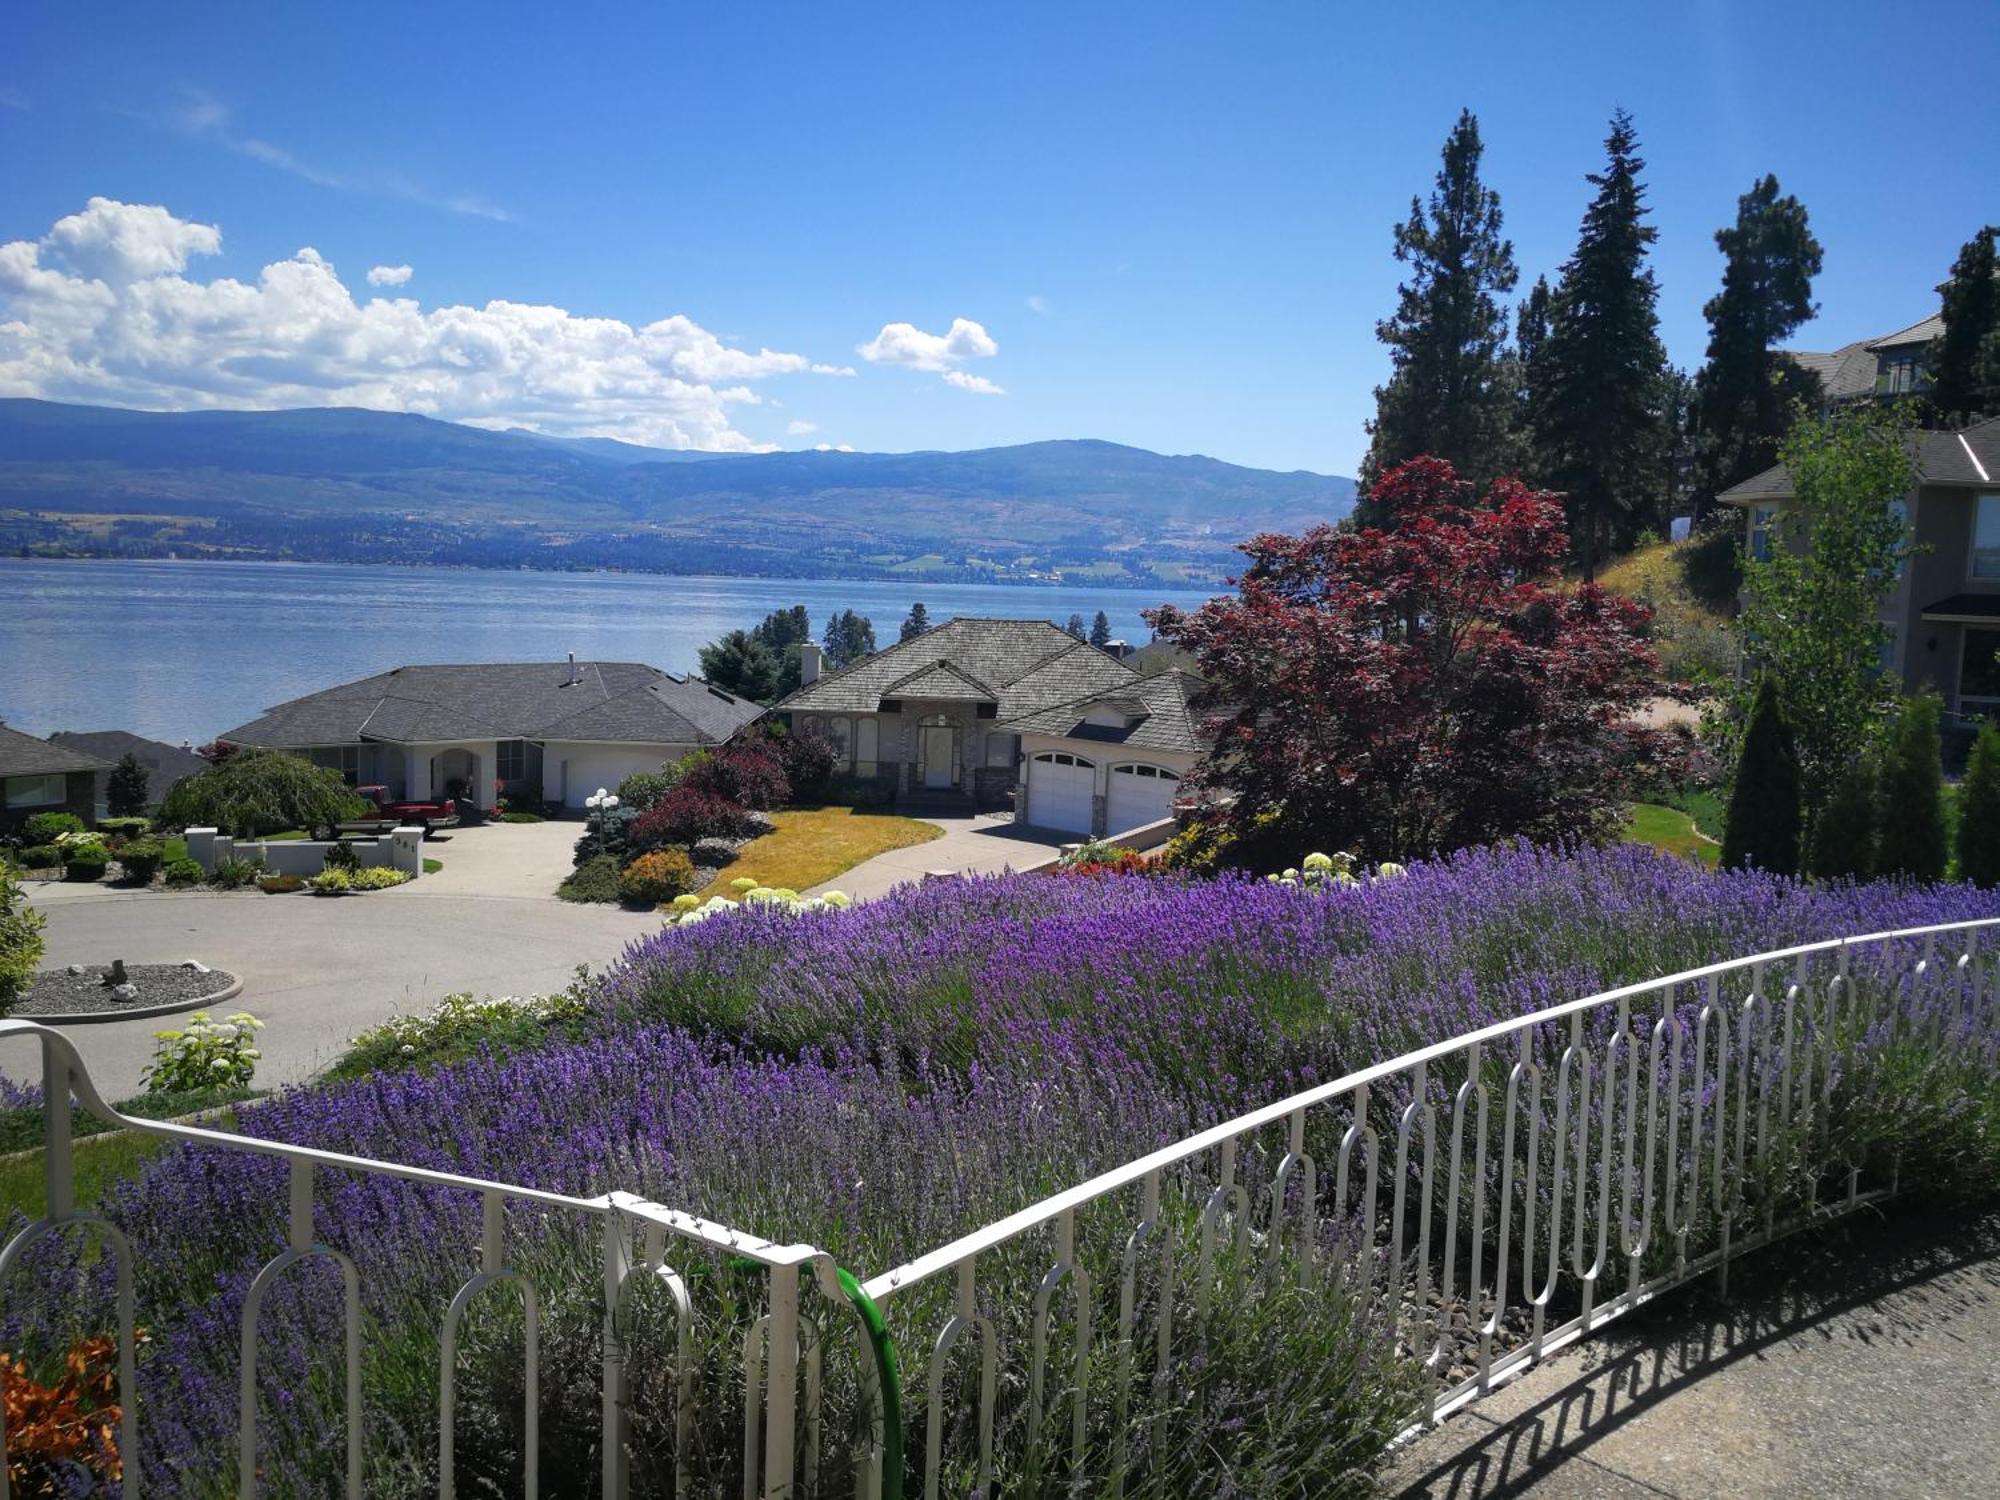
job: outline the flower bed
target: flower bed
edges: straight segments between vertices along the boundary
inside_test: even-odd
[[[292,1092],[241,1113],[245,1133],[588,1195],[615,1187],[787,1242],[809,1240],[860,1272],[879,1271],[1053,1191],[1252,1105],[1469,1027],[1633,980],[1808,939],[1995,914],[2000,899],[1968,888],[1814,886],[1750,875],[1707,876],[1694,866],[1631,848],[1568,855],[1519,850],[1466,854],[1392,879],[1315,885],[1122,877],[1069,881],[1023,877],[935,884],[844,912],[797,913],[759,902],[637,943],[598,987],[582,1041]],[[164,1155],[107,1206],[133,1236],[151,1348],[142,1366],[147,1494],[216,1494],[231,1466],[237,1317],[250,1275],[284,1241],[284,1166],[182,1147]],[[1409,1383],[1379,1334],[1349,1328],[1324,1292],[1245,1308],[1217,1346],[1214,1401],[1173,1432],[1188,1493],[1272,1493],[1264,1463],[1325,1453],[1324,1494],[1376,1454]],[[370,1426],[370,1494],[420,1494],[434,1441],[439,1310],[473,1267],[479,1206],[449,1191],[340,1179],[322,1189],[315,1231],[358,1257],[371,1350],[365,1399],[399,1420]],[[586,1228],[525,1209],[509,1216],[513,1256],[542,1287],[543,1475],[594,1472],[601,1272]],[[318,1493],[336,1464],[340,1396],[325,1355],[339,1340],[337,1284],[305,1266],[285,1278],[264,1314],[265,1449],[273,1492]],[[504,1488],[518,1449],[518,1314],[494,1314],[463,1347],[459,1462]],[[79,1269],[51,1245],[24,1272],[46,1288],[82,1281],[78,1299],[14,1299],[0,1347],[57,1350],[107,1325],[107,1268]],[[702,1324],[702,1389],[740,1390],[744,1305]],[[698,1441],[704,1485],[726,1480],[742,1439],[730,1411],[704,1409]],[[1991,1153],[1936,1151],[1906,1168],[1958,1188],[1990,1186]],[[655,1456],[672,1426],[671,1384],[634,1401],[637,1443]],[[635,1330],[636,1368],[664,1369],[659,1327]],[[1025,1307],[1005,1307],[1002,1341],[1025,1339]],[[2000,1105],[1988,1097],[1949,1128],[1973,1130]]]

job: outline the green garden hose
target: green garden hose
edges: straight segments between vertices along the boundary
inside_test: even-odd
[[[883,1439],[883,1467],[880,1500],[903,1500],[904,1460],[901,1397],[895,1352],[879,1308],[853,1275],[843,1268],[834,1268],[840,1286],[854,1306],[863,1323],[876,1364],[882,1400]]]

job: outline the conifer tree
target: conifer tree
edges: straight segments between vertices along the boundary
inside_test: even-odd
[[[1811,232],[1806,210],[1794,196],[1782,195],[1775,175],[1766,175],[1740,198],[1734,226],[1716,231],[1715,240],[1725,259],[1722,290],[1702,309],[1710,327],[1706,364],[1697,378],[1698,423],[1703,439],[1703,500],[1773,465],[1795,399],[1817,400],[1819,380],[1775,347],[1813,315],[1812,281],[1822,268],[1822,248]]]
[[[1760,681],[1744,737],[1726,814],[1720,862],[1727,869],[1754,868],[1777,874],[1796,874],[1799,867],[1801,808],[1799,768],[1789,727],[1783,716],[1775,685],[1768,675]]]
[[[1936,695],[1926,694],[1906,700],[1892,730],[1878,790],[1879,838],[1876,865],[1878,875],[1901,876],[1928,883],[1943,879],[1947,858],[1947,836],[1942,800],[1940,703]]]
[[[926,606],[920,601],[913,604],[900,629],[899,643],[907,642],[921,635],[930,628]]]
[[[1383,474],[1409,459],[1426,455],[1444,459],[1479,489],[1510,468],[1511,392],[1504,352],[1509,318],[1502,300],[1519,279],[1510,242],[1502,237],[1500,196],[1482,183],[1479,170],[1483,149],[1475,116],[1465,110],[1444,145],[1440,169],[1427,204],[1413,197],[1408,220],[1394,229],[1395,257],[1410,268],[1394,316],[1377,324],[1377,337],[1391,349],[1392,370],[1388,383],[1376,389],[1376,416],[1369,425],[1372,441],[1361,472],[1364,491]],[[1362,518],[1373,524],[1364,504]]]
[[[135,753],[127,751],[117,762],[107,778],[106,801],[110,815],[116,817],[138,816],[144,812],[149,800],[149,781],[146,769]]]
[[[1605,169],[1586,178],[1598,191],[1583,217],[1579,239],[1549,303],[1548,331],[1537,347],[1530,373],[1532,422],[1538,479],[1564,494],[1571,545],[1587,580],[1610,551],[1628,549],[1637,532],[1657,518],[1660,483],[1661,405],[1667,366],[1656,314],[1657,283],[1645,260],[1658,231],[1645,222],[1643,168],[1631,119],[1622,109],[1611,117]]]
[[[1974,415],[2000,415],[2000,354],[2000,280],[1996,280],[1996,227],[1988,225],[1962,247],[1946,282],[1939,286],[1943,332],[1930,346],[1931,385],[1928,394],[1929,409],[1948,423]]]
[[[1957,842],[1957,878],[1987,889],[2000,884],[2000,729],[1989,719],[1981,723],[1959,791]]]
[[[1095,614],[1089,633],[1090,644],[1100,648],[1107,646],[1111,639],[1111,632],[1107,614],[1101,610]]]
[[[871,620],[848,608],[829,617],[822,644],[829,670],[839,670],[875,652],[876,644]]]
[[[1806,872],[1816,878],[1865,880],[1874,872],[1876,831],[1876,787],[1872,763],[1865,757],[1856,755],[1838,779],[1829,798],[1814,821],[1808,843]]]
[[[1549,333],[1552,292],[1546,277],[1541,275],[1517,308],[1513,351],[1516,451],[1521,455],[1523,475],[1538,483],[1545,481],[1533,431],[1535,396],[1542,373],[1542,355]]]
[[[1080,612],[1072,612],[1064,628],[1067,633],[1079,641],[1087,640],[1087,633],[1083,618]]]

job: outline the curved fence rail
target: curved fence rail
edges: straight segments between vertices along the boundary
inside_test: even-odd
[[[601,1265],[601,1494],[695,1494],[695,1434],[740,1424],[725,1482],[745,1496],[1042,1494],[1163,1492],[1212,1392],[1210,1349],[1264,1304],[1337,1321],[1350,1342],[1390,1346],[1408,1370],[1406,1426],[1435,1422],[1601,1325],[1694,1278],[1793,1229],[1894,1194],[1900,1177],[1893,1141],[1870,1128],[1868,1096],[1913,1069],[2000,1064],[1993,920],[1823,941],[1712,965],[1507,1020],[1370,1067],[1229,1121],[1063,1191],[852,1288],[823,1251],[763,1239],[622,1193],[585,1198],[118,1114],[102,1101],[68,1038],[28,1022],[0,1022],[0,1034],[39,1042],[45,1095],[45,1214],[0,1250],[0,1295],[21,1296],[15,1275],[37,1243],[68,1232],[90,1233],[115,1266],[122,1453],[139,1454],[133,1249],[107,1217],[76,1210],[69,1099],[108,1122],[144,1134],[289,1163],[285,1243],[256,1273],[242,1308],[236,1494],[256,1495],[265,1400],[257,1378],[264,1292],[306,1260],[332,1263],[344,1284],[345,1494],[364,1494],[363,1247],[335,1248],[315,1236],[315,1195],[337,1173],[462,1193],[478,1209],[463,1280],[438,1321],[438,1493],[456,1493],[457,1344],[472,1304],[507,1297],[520,1309],[522,1494],[538,1494],[539,1321],[548,1289],[510,1255],[510,1221],[577,1220],[594,1234]],[[665,1465],[635,1487],[630,1436],[635,1360],[648,1398],[672,1406]],[[886,1391],[868,1340],[878,1307],[903,1361],[899,1391]],[[739,1363],[700,1359],[695,1345],[725,1323]],[[644,1349],[631,1345],[639,1301],[651,1305]],[[139,1495],[141,1463],[125,1462],[122,1493]]]

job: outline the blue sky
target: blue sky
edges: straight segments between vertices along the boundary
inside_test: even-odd
[[[1988,4],[1400,5],[782,5],[597,7],[295,5],[81,6],[15,0],[0,64],[0,315],[0,392],[156,406],[349,400],[666,442],[911,449],[1088,435],[1265,466],[1353,473],[1385,360],[1372,328],[1394,301],[1390,227],[1427,183],[1459,106],[1476,110],[1526,283],[1568,253],[1612,107],[1633,111],[1649,165],[1664,332],[1676,362],[1698,364],[1720,263],[1711,237],[1755,175],[1770,169],[1806,202],[1827,261],[1803,347],[1830,347],[1923,317],[1959,243],[2000,211],[2000,29]]]

